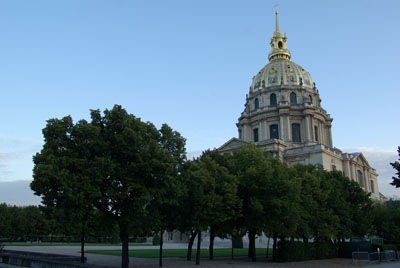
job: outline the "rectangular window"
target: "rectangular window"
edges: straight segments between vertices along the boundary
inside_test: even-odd
[[[314,128],[315,134],[315,139],[317,143],[318,141],[318,129],[316,125]]]
[[[256,129],[253,129],[254,142],[258,142],[259,141],[259,137],[258,128],[254,128]]]
[[[274,124],[275,125],[270,125],[270,139],[279,139],[279,136],[278,125]]]
[[[295,142],[301,142],[300,129],[300,124],[292,124],[292,141]]]

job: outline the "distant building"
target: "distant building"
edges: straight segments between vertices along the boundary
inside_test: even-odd
[[[245,108],[238,120],[238,138],[232,138],[218,149],[221,152],[228,152],[236,149],[245,144],[254,143],[259,147],[276,155],[290,166],[298,163],[303,164],[321,164],[327,171],[336,170],[340,171],[352,180],[357,181],[364,190],[371,193],[371,197],[376,200],[380,200],[376,170],[371,167],[362,153],[344,153],[333,146],[331,129],[333,118],[322,108],[319,93],[309,73],[303,68],[290,60],[291,56],[286,44],[287,40],[286,33],[283,37],[279,28],[278,13],[276,11],[276,28],[270,43],[271,51],[268,56],[269,62],[253,78],[246,100]]]

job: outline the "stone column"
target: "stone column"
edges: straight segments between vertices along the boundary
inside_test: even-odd
[[[358,180],[356,172],[356,166],[354,162],[353,162],[351,167],[352,171],[353,180],[357,182],[358,182]]]
[[[319,130],[320,144],[321,144],[325,145],[324,141],[323,128],[323,124],[320,120],[319,125]]]
[[[282,139],[287,142],[290,138],[289,131],[290,129],[288,125],[289,121],[288,117],[289,111],[288,109],[281,109],[280,111],[279,109],[280,121],[280,135],[282,135]]]
[[[310,140],[309,127],[309,117],[307,114],[305,117],[304,123],[305,122],[304,126],[305,132],[305,137],[304,141],[307,142],[311,141]]]
[[[287,141],[286,133],[285,132],[284,127],[285,129],[284,125],[285,127],[284,117],[282,114],[280,117],[279,132],[281,133],[279,133],[282,140]]]
[[[332,135],[331,128],[331,124],[329,124],[327,129],[328,133],[329,146],[332,148],[333,148]]]
[[[369,175],[368,171],[366,167],[363,167],[363,172],[365,187],[366,192],[371,192],[370,186],[369,183]]]
[[[286,116],[286,130],[287,134],[286,132],[287,138],[288,140],[292,140],[291,133],[290,117],[287,114]]]
[[[258,125],[259,131],[259,141],[262,141],[266,139],[265,136],[265,130],[263,126],[263,124],[264,126],[263,121],[260,120]]]
[[[312,136],[311,134],[312,141],[316,142],[315,132],[314,127],[314,116],[312,115],[310,115],[310,122],[311,132]]]

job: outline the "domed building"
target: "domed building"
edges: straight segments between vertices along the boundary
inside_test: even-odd
[[[232,138],[218,149],[221,152],[229,152],[238,148],[244,144],[254,143],[259,147],[276,155],[290,166],[298,163],[303,164],[321,164],[327,171],[336,170],[340,171],[351,180],[357,181],[366,192],[370,192],[373,199],[379,199],[379,193],[376,170],[371,167],[362,153],[344,153],[333,146],[331,129],[333,118],[322,108],[319,93],[309,73],[302,67],[291,60],[291,54],[287,48],[287,37],[280,32],[278,17],[278,12],[276,12],[276,28],[270,43],[271,51],[268,56],[269,63],[254,76],[249,91],[246,97],[245,109],[240,116],[237,123],[238,131],[238,138]]]

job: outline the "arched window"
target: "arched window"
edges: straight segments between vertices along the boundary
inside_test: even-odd
[[[364,181],[362,173],[359,169],[357,172],[358,182],[363,189],[364,187]]]
[[[259,141],[258,128],[254,128],[256,129],[253,129],[253,132],[254,142],[258,142]]]
[[[255,108],[255,110],[259,109],[259,101],[257,97],[254,102]]]
[[[295,142],[301,142],[300,129],[300,124],[292,124],[292,141]]]
[[[290,95],[290,103],[293,104],[297,104],[297,98],[296,93],[292,92]]]
[[[278,47],[280,50],[281,48],[282,50],[283,44],[280,40],[278,43]]]
[[[270,139],[279,139],[279,136],[278,125],[274,124],[275,125],[270,125]]]
[[[274,93],[270,95],[270,105],[272,106],[276,106],[277,104],[276,93],[275,95]]]
[[[312,104],[313,102],[312,96],[310,95],[309,94],[308,99],[309,103]]]

